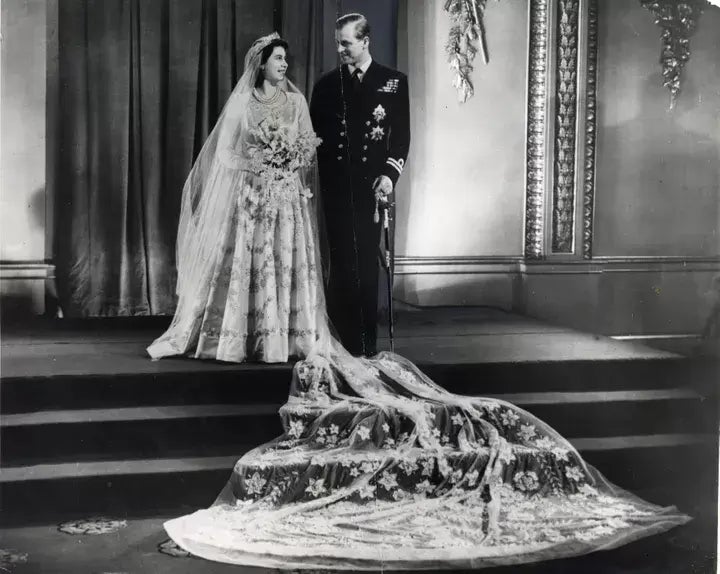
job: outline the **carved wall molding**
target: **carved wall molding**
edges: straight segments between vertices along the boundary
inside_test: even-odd
[[[544,254],[544,222],[546,175],[546,150],[547,120],[546,108],[547,104],[549,27],[548,20],[550,0],[530,0],[529,38],[528,79],[526,145],[526,182],[524,252],[527,259],[540,259]]]
[[[574,248],[575,196],[575,179],[577,100],[578,46],[579,38],[579,0],[558,0],[556,45],[555,124],[552,230],[552,253],[572,254]]]
[[[598,49],[598,0],[588,0],[587,24],[586,67],[584,135],[585,140],[582,190],[583,194],[582,201],[583,205],[582,218],[582,254],[584,259],[592,259],[594,208],[595,184],[596,133],[597,125],[597,71]]]
[[[670,107],[673,108],[681,91],[681,77],[683,68],[690,58],[690,39],[696,30],[699,19],[704,7],[704,0],[640,0],[641,4],[653,14],[655,23],[662,29],[662,45],[660,61],[662,65],[663,84],[670,92]]]

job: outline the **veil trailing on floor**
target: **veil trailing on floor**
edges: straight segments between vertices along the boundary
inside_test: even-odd
[[[317,300],[322,325],[314,350],[294,367],[289,399],[280,411],[284,435],[245,454],[234,467],[229,482],[211,507],[167,522],[164,527],[176,543],[191,553],[215,561],[275,568],[326,568],[340,570],[471,568],[536,561],[611,548],[686,522],[689,518],[674,509],[654,506],[615,486],[585,462],[569,442],[535,416],[502,400],[454,395],[428,379],[412,362],[388,352],[369,359],[351,357],[334,336],[325,314],[321,274],[317,274]],[[247,55],[245,72],[191,173],[184,191],[178,252],[180,305],[196,300],[207,279],[215,245],[213,225],[228,208],[233,195],[218,186],[219,170],[243,163],[234,148],[247,96],[256,78],[261,50],[275,35],[258,40]],[[317,202],[319,189],[310,169],[303,175]],[[311,240],[320,258],[317,218]]]

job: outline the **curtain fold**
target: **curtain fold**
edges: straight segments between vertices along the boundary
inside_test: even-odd
[[[334,46],[334,27],[327,28],[324,16],[329,9],[334,15],[335,9],[335,0],[282,0],[282,26],[281,35],[290,45],[290,61],[289,74],[292,80],[305,95],[309,102],[314,84],[323,72],[324,46],[328,37],[333,39]]]
[[[275,2],[240,0],[63,0],[59,4],[59,80],[57,136],[54,142],[58,159],[56,175],[56,260],[59,295],[65,316],[123,316],[173,313],[175,303],[175,240],[182,187],[196,152],[208,134],[242,70],[242,57],[256,37],[271,32],[277,16]]]

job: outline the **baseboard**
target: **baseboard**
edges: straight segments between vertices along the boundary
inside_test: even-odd
[[[622,341],[655,341],[678,340],[698,340],[702,339],[702,335],[699,333],[683,333],[679,334],[636,334],[614,335],[610,335],[611,338]]]
[[[4,261],[0,261],[0,280],[46,280],[55,278],[55,265],[42,261],[20,261],[16,262]]]
[[[602,256],[587,260],[552,258],[540,261],[526,261],[522,256],[395,256],[395,275],[445,275],[502,274],[535,275],[551,274],[556,275],[573,274],[667,272],[720,272],[720,257],[690,256]]]

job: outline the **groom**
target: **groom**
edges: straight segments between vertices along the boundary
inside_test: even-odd
[[[378,285],[380,258],[381,223],[374,220],[377,208],[387,202],[403,170],[409,149],[410,133],[408,85],[406,75],[374,62],[370,53],[370,28],[365,17],[359,14],[347,14],[336,21],[336,43],[342,66],[323,76],[314,87],[310,109],[314,128],[323,142],[318,151],[320,178],[329,251],[329,281],[327,291],[328,313],[345,348],[355,355],[371,356],[377,352]]]

